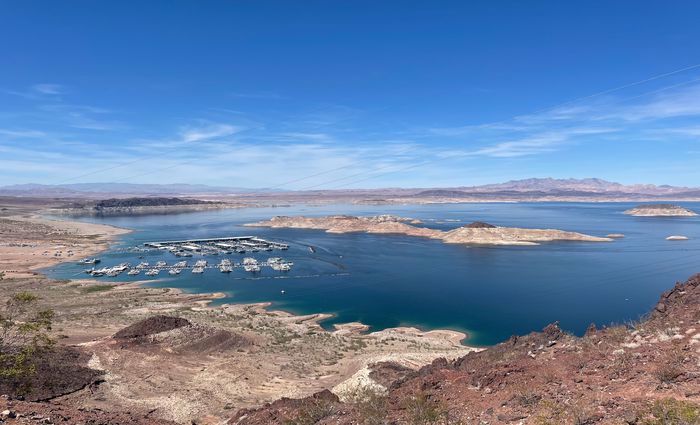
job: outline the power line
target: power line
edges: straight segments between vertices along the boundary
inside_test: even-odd
[[[462,153],[454,154],[416,164],[413,164],[406,167],[372,176],[358,180],[352,181],[343,185],[334,187],[329,190],[342,188],[364,181],[385,175],[397,172],[405,171],[433,163],[441,162],[454,157],[464,156],[463,152]],[[655,94],[689,84],[700,81],[700,78],[695,78],[683,82],[667,86],[647,92],[633,96],[620,99],[615,103],[624,102],[646,96]],[[564,128],[562,129],[575,128],[575,124]],[[325,185],[327,183],[323,183],[315,186]]]

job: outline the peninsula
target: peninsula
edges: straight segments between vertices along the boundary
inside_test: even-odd
[[[676,216],[680,217],[697,216],[698,214],[691,210],[680,206],[669,204],[650,204],[646,205],[641,205],[631,209],[624,211],[624,214],[643,217],[671,217]]]
[[[286,228],[319,229],[331,233],[344,233],[361,232],[379,234],[397,234],[438,239],[445,243],[483,245],[537,245],[542,242],[564,241],[608,242],[614,239],[606,237],[597,237],[576,232],[572,232],[553,229],[534,229],[501,227],[482,222],[477,222],[449,231],[415,226],[421,224],[419,220],[389,215],[362,217],[343,215],[335,215],[326,217],[282,216],[276,216],[269,220],[245,225],[255,227]]]
[[[162,214],[182,212],[191,212],[236,207],[234,205],[223,202],[217,202],[198,199],[170,197],[132,197],[130,198],[115,198],[93,201],[93,200],[74,202],[50,209],[48,213],[55,215],[96,216],[117,215]]]

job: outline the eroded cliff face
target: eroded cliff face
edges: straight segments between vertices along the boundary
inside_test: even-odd
[[[516,423],[577,424],[700,424],[700,275],[696,275],[664,293],[647,319],[630,325],[597,329],[593,324],[584,337],[579,338],[563,332],[556,324],[549,325],[541,332],[518,336],[480,352],[474,352],[451,362],[439,359],[415,372],[405,370],[385,364],[377,364],[375,376],[394,379],[390,384],[382,379],[387,390],[372,393],[362,390],[364,395],[343,401],[326,392],[301,400],[283,399],[254,410],[242,411],[232,417],[232,423],[251,425],[258,424],[308,423],[329,424],[394,423],[506,424]]]
[[[253,226],[279,228],[297,228],[325,230],[330,233],[342,233],[361,232],[381,234],[397,234],[438,239],[446,243],[484,245],[536,245],[541,242],[565,241],[605,242],[613,240],[610,238],[593,236],[575,232],[571,232],[553,229],[535,229],[500,227],[481,222],[477,222],[449,231],[419,227],[420,221],[415,219],[386,215],[367,217],[344,216],[310,217],[298,216],[294,217],[284,216],[278,216],[266,221],[246,225]]]

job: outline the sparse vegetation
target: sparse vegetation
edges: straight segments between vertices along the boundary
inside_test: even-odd
[[[304,406],[299,412],[297,416],[293,419],[285,421],[285,425],[312,425],[317,423],[323,419],[332,415],[335,411],[335,403],[331,400],[323,398],[317,398],[310,403]]]
[[[91,286],[84,287],[80,290],[84,293],[93,293],[107,291],[112,289],[115,287],[112,285],[93,285]]]
[[[700,424],[700,407],[696,404],[685,401],[668,398],[667,399],[659,400],[654,403],[649,413],[650,418],[645,419],[641,424],[648,425],[696,425]]]
[[[431,401],[426,394],[421,392],[415,396],[407,399],[404,403],[404,407],[408,415],[409,423],[413,425],[422,425],[437,424],[440,419],[444,418],[445,412],[438,403]]]
[[[386,395],[378,389],[367,385],[359,386],[352,391],[347,396],[348,401],[353,405],[358,415],[358,420],[361,425],[379,425],[384,424],[387,416],[387,404]]]
[[[10,297],[0,315],[0,379],[11,382],[17,392],[27,392],[26,379],[35,373],[34,359],[39,354],[53,347],[54,342],[49,335],[54,312],[47,309],[39,309],[35,306],[39,297],[29,292],[20,292]]]
[[[657,367],[654,371],[654,376],[663,384],[671,384],[675,382],[678,377],[679,377],[684,373],[683,364],[684,357],[683,353],[677,350],[674,350],[661,358]]]

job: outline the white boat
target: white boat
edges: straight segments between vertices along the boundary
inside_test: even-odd
[[[159,274],[160,270],[158,269],[150,269],[144,274],[147,276],[155,276]]]
[[[111,269],[107,268],[101,268],[101,269],[94,270],[96,269],[92,269],[88,272],[93,276],[103,276],[111,271]]]
[[[243,264],[246,265],[257,265],[258,263],[256,259],[251,257],[247,257],[243,259]]]
[[[175,269],[176,268],[182,268],[187,267],[187,261],[180,261],[174,264]]]
[[[171,275],[179,275],[181,273],[181,269],[179,268],[172,268],[174,269],[170,269],[168,273]]]
[[[147,268],[149,265],[149,263],[147,262],[141,262],[135,267],[139,269]]]
[[[85,271],[86,273],[92,275],[90,276],[97,277],[104,276],[106,273],[107,272],[103,269],[99,269],[97,270],[93,268]]]
[[[126,274],[131,275],[138,275],[140,273],[140,269],[136,268],[132,269]]]
[[[257,264],[245,264],[244,266],[244,270],[247,272],[253,272],[253,273],[261,271],[260,270],[260,266]]]
[[[130,267],[130,264],[128,263],[120,263],[120,264],[111,268],[112,271],[115,271],[120,273],[126,270]]]
[[[164,261],[158,261],[155,265],[155,267],[164,267],[168,264]]]
[[[273,258],[268,259],[268,264],[273,270],[280,271],[289,271],[291,268],[293,264],[292,262],[286,261],[281,258],[277,257],[273,257]]]
[[[208,264],[209,263],[205,260],[199,260],[195,263],[195,267],[198,267],[203,268],[207,266]]]
[[[96,264],[100,262],[101,260],[97,258],[86,258],[80,261],[79,262],[79,263],[86,264]]]
[[[202,274],[204,272],[204,268],[201,266],[196,266],[192,269],[192,273],[195,274]]]
[[[225,259],[220,262],[219,267],[218,265],[219,269],[222,273],[229,273],[233,271],[232,263],[229,259]]]

